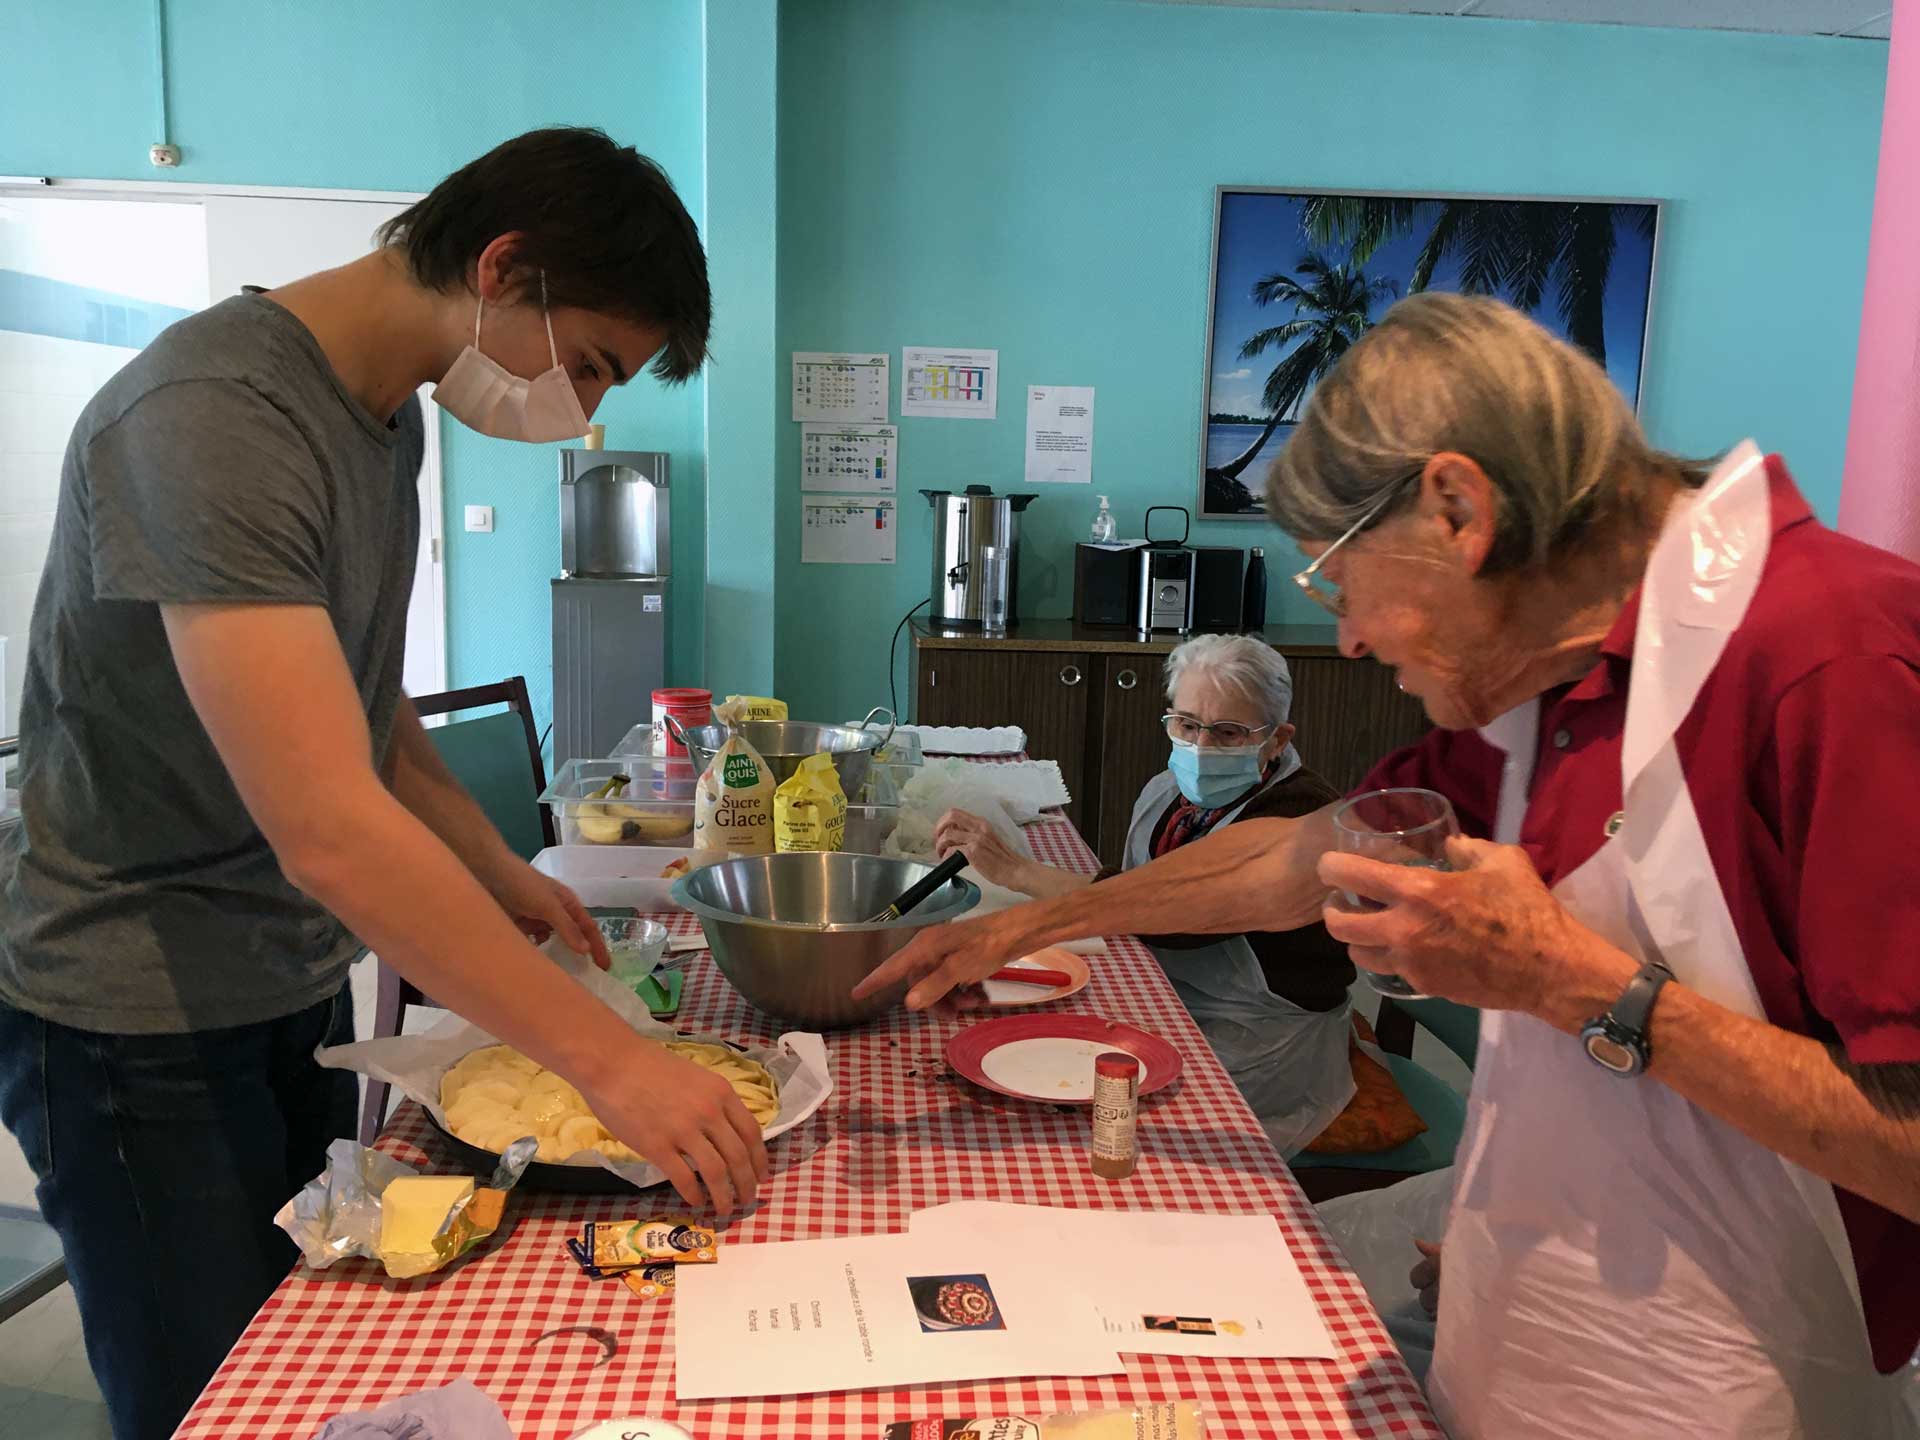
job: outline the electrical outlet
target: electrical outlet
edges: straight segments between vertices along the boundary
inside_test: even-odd
[[[476,533],[492,533],[494,529],[494,508],[489,505],[466,505],[465,510],[465,531]]]

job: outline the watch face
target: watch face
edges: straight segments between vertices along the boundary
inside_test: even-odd
[[[1585,1038],[1587,1052],[1597,1063],[1610,1070],[1623,1074],[1631,1074],[1637,1070],[1639,1063],[1638,1055],[1633,1049],[1603,1032],[1589,1033]]]

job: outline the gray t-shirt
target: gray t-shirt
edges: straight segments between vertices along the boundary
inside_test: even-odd
[[[116,1033],[184,1033],[288,1016],[337,992],[357,945],[334,918],[288,882],[187,698],[161,622],[162,603],[269,602],[326,607],[369,717],[374,757],[384,757],[399,696],[419,522],[416,485],[424,438],[418,403],[410,398],[390,427],[348,395],[309,330],[274,301],[247,294],[174,324],[100,390],[81,415],[66,449],[51,549],[34,608],[21,713],[22,827],[0,835],[0,1000],[70,1028]],[[286,786],[324,786],[329,776],[288,772]],[[291,712],[300,695],[265,697]]]

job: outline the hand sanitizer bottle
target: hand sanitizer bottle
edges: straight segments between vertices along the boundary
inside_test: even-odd
[[[1116,522],[1109,508],[1109,501],[1107,495],[1101,495],[1099,509],[1092,523],[1091,532],[1092,542],[1096,544],[1111,543],[1115,538],[1117,531]]]

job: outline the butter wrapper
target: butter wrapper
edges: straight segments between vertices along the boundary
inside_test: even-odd
[[[324,1270],[343,1258],[377,1259],[390,1277],[409,1278],[441,1269],[494,1233],[502,1223],[506,1196],[534,1157],[538,1141],[528,1137],[508,1148],[486,1186],[476,1185],[447,1202],[443,1215],[429,1219],[435,1202],[420,1197],[441,1194],[434,1186],[423,1189],[417,1182],[439,1177],[423,1177],[412,1167],[347,1139],[336,1140],[329,1146],[327,1168],[286,1203],[273,1219],[295,1242],[310,1267]],[[395,1210],[390,1216],[383,1205],[390,1187],[402,1180],[410,1182],[395,1194]]]

